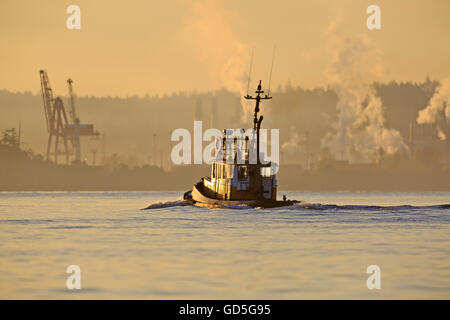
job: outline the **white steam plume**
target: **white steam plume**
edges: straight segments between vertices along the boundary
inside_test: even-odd
[[[332,53],[331,62],[326,71],[326,75],[338,97],[337,109],[338,113],[338,121],[332,124],[332,132],[328,132],[321,142],[322,147],[328,148],[336,159],[345,159],[353,163],[369,163],[375,161],[381,149],[383,154],[392,155],[401,150],[407,149],[400,134],[397,130],[386,128],[382,102],[369,82],[376,80],[383,72],[379,50],[373,47],[367,39],[361,38],[351,38],[338,36],[333,25],[327,30],[330,41],[330,49]]]
[[[416,120],[418,124],[435,124],[444,117],[450,123],[450,77],[449,77],[441,81],[440,85],[437,87],[435,92],[428,104],[424,109],[419,111],[418,115]],[[437,130],[438,136],[440,140],[444,140],[447,138],[443,130],[438,125]]]

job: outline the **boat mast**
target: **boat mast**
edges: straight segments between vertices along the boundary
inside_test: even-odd
[[[256,91],[255,92],[257,95],[254,97],[247,94],[244,98],[250,100],[256,100],[254,112],[254,116],[253,123],[254,124],[253,128],[256,132],[257,138],[257,164],[260,164],[259,154],[260,152],[260,133],[261,123],[263,119],[263,118],[262,114],[258,119],[258,113],[260,110],[259,106],[261,100],[265,100],[272,99],[272,97],[266,94],[263,97],[262,95],[264,92],[261,85],[261,80],[260,80]]]

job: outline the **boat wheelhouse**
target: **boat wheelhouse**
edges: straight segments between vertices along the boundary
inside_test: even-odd
[[[228,205],[240,205],[268,207],[274,207],[291,205],[298,202],[288,200],[284,197],[283,201],[277,201],[277,180],[276,175],[277,163],[264,162],[264,156],[260,151],[260,132],[263,116],[258,116],[261,100],[267,100],[273,98],[263,92],[260,80],[254,97],[247,94],[244,98],[256,101],[253,120],[253,129],[246,131],[242,129],[237,134],[232,130],[224,130],[222,138],[216,142],[216,158],[211,165],[211,176],[202,178],[192,189],[184,194],[184,199],[190,203],[199,206],[212,207]]]
[[[246,146],[242,163],[239,163],[238,150],[239,140],[243,138],[235,138],[233,151],[234,153],[231,157],[227,157],[227,143],[224,143],[223,152],[224,157],[222,161],[213,161],[211,168],[211,175],[202,179],[203,184],[202,188],[205,194],[210,197],[223,200],[250,200],[261,199],[276,200],[277,181],[275,171],[271,162],[265,164],[261,163],[250,163],[249,158],[251,144],[247,142],[251,139],[245,139],[246,143],[242,144]]]

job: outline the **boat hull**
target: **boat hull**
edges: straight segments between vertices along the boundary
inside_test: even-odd
[[[192,190],[188,191],[184,194],[184,199],[189,204],[201,207],[214,208],[225,207],[244,206],[256,208],[273,208],[280,207],[289,206],[300,203],[300,201],[294,200],[279,201],[275,200],[268,199],[260,200],[225,200],[212,198],[207,196],[201,189],[201,182],[194,185]]]

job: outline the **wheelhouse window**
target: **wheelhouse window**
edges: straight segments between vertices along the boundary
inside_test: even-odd
[[[246,166],[239,166],[238,169],[238,180],[241,181],[246,180],[248,176],[248,167]]]
[[[262,176],[265,177],[272,177],[274,175],[273,171],[271,167],[264,167],[260,169],[262,171],[260,171]]]

